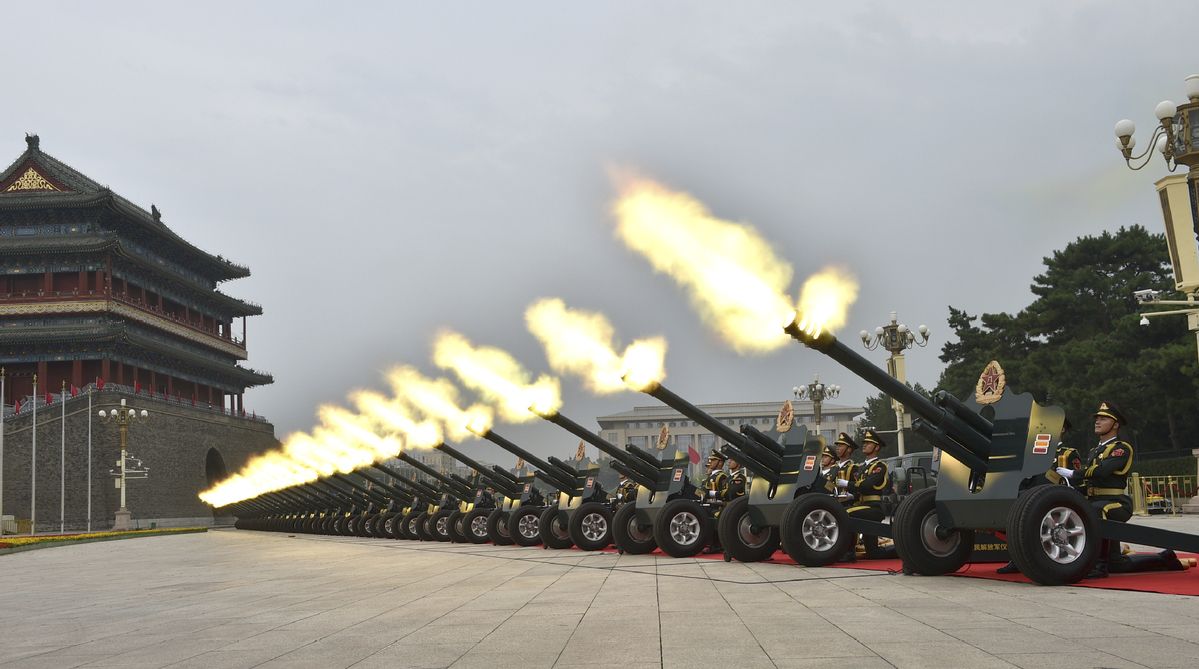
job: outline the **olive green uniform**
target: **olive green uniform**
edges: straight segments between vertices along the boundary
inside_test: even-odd
[[[849,480],[848,490],[854,497],[854,503],[847,508],[848,514],[852,517],[868,520],[881,521],[886,517],[882,507],[882,496],[886,494],[890,481],[889,471],[886,463],[876,458],[865,462],[857,469],[855,478]],[[863,535],[862,539],[867,558],[880,558],[886,556],[878,547],[878,536]]]

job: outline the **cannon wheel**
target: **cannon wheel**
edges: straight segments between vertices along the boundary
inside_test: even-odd
[[[426,524],[428,531],[436,541],[445,542],[451,541],[452,537],[449,526],[450,518],[455,511],[451,509],[441,509],[427,519]]]
[[[414,520],[419,512],[414,510],[411,510],[398,519],[393,529],[393,536],[398,539],[415,540],[419,540],[419,536],[415,532]]]
[[[821,493],[799,494],[785,510],[780,530],[782,547],[787,554],[799,564],[809,567],[819,567],[834,563],[841,558],[850,550],[854,535],[849,529],[850,519],[843,505],[834,497]]]
[[[936,488],[926,488],[907,497],[899,506],[892,523],[896,550],[906,569],[921,575],[941,575],[956,571],[964,565],[973,550],[975,531],[967,529],[945,529],[940,527],[935,505]]]
[[[567,528],[560,521],[559,509],[555,506],[546,508],[539,517],[539,532],[542,543],[546,548],[561,549],[570,548],[573,544]]]
[[[410,522],[410,526],[418,538],[423,541],[433,541],[434,537],[429,532],[427,525],[427,521],[430,517],[428,513],[422,511],[415,516]]]
[[[771,526],[755,527],[748,512],[749,500],[743,496],[730,501],[720,514],[717,523],[717,530],[722,545],[727,555],[741,562],[755,562],[769,559],[779,547],[779,528]]]
[[[488,515],[493,511],[490,509],[474,509],[465,516],[462,522],[465,537],[468,542],[478,544],[486,543],[489,539],[487,528]]]
[[[570,518],[568,528],[570,538],[576,546],[583,550],[588,551],[600,550],[608,546],[612,541],[613,514],[607,504],[599,502],[586,502],[579,507]]]
[[[543,507],[529,506],[522,506],[510,513],[508,521],[508,531],[514,542],[521,546],[531,546],[539,544],[541,540],[539,535],[540,517],[543,511]]]
[[[508,519],[505,513],[502,509],[495,509],[489,514],[487,523],[488,533],[494,545],[512,545],[514,542],[508,530]]]
[[[463,523],[466,514],[458,510],[454,510],[449,515],[446,526],[451,542],[458,543],[466,543],[469,541],[466,535]]]
[[[613,518],[613,535],[614,543],[621,552],[633,555],[647,554],[657,548],[652,526],[643,525],[637,521],[634,502],[627,502],[618,509]]]
[[[1096,512],[1083,495],[1067,486],[1036,486],[1018,497],[1009,512],[1007,523],[1007,536],[1009,552],[1013,561],[1024,575],[1041,585],[1061,585],[1075,583],[1085,577],[1098,556],[1101,545]]]
[[[396,513],[390,513],[378,524],[376,536],[383,538],[396,538],[396,529],[402,520],[402,514]]]
[[[712,522],[707,513],[697,501],[689,499],[676,499],[667,503],[663,508],[654,527],[654,538],[660,548],[669,555],[676,558],[691,557],[700,553],[709,543],[712,530]]]

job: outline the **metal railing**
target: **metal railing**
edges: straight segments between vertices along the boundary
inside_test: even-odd
[[[143,389],[137,390],[132,386],[105,382],[104,387],[99,389],[95,383],[88,384],[78,390],[77,395],[50,393],[55,401],[47,403],[44,395],[40,397],[28,396],[21,398],[21,409],[19,414],[14,413],[13,406],[3,405],[3,413],[6,418],[31,414],[36,402],[39,411],[45,411],[48,407],[52,410],[60,410],[64,401],[69,405],[78,402],[86,402],[87,393],[91,392],[100,395],[113,393],[131,395],[143,400],[169,405],[186,407],[229,417],[264,423],[269,423],[268,419],[253,412],[242,411],[238,412],[222,406],[216,406],[197,399],[166,395],[164,391],[151,393]]]
[[[1196,494],[1198,481],[1195,475],[1142,476],[1134,472],[1129,479],[1127,491],[1133,502],[1134,513],[1141,515],[1166,513],[1171,514],[1182,514],[1182,505]]]

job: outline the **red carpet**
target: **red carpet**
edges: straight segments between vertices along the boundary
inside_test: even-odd
[[[1123,574],[1114,574],[1104,579],[1084,580],[1074,585],[1081,587],[1199,596],[1199,569],[1193,568],[1182,571],[1150,572]],[[999,574],[995,571],[1003,565],[999,563],[968,564],[960,571],[951,575],[955,576],[1025,583],[1033,583],[1022,574]],[[897,559],[884,560],[860,560],[854,564],[842,563],[829,566],[837,568],[885,570],[898,571],[902,569],[901,561]],[[1197,557],[1192,554],[1178,553],[1178,557]],[[783,559],[790,563],[788,556],[782,555]],[[774,562],[780,556],[776,553]]]
[[[1111,575],[1107,578],[1081,581],[1075,586],[1103,589],[1150,592],[1194,596],[1199,596],[1199,567],[1181,571],[1132,573]],[[999,574],[995,572],[1004,563],[975,563],[964,566],[962,570],[950,575],[954,576],[1024,583],[1033,583],[1022,574]],[[860,560],[855,563],[839,563],[828,566],[834,568],[899,572],[903,569],[900,559],[874,560]],[[780,549],[766,563],[796,565],[794,561]],[[700,559],[723,560],[722,553],[707,554],[703,553],[695,557]],[[650,553],[657,557],[667,557],[659,548]],[[1199,555],[1179,552],[1177,556],[1195,558]],[[616,552],[611,547],[604,552]]]

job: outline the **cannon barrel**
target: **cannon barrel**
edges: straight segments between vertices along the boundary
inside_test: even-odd
[[[374,485],[389,492],[392,496],[392,498],[403,505],[411,505],[416,497],[412,491],[391,485],[385,481],[379,479],[370,475],[366,470],[359,470],[357,474]]]
[[[460,499],[469,499],[473,496],[473,491],[437,471],[412,457],[406,453],[401,452],[397,457],[422,472],[440,482],[447,487],[445,492],[450,493]]]
[[[749,424],[742,424],[739,429],[741,433],[748,437],[761,446],[768,452],[780,458],[785,454],[782,446],[768,435]]]
[[[944,437],[939,447],[975,471],[986,472],[990,450],[990,435],[975,428],[976,421],[963,420],[953,408],[947,409],[938,406],[931,401],[897,380],[836,339],[832,334],[826,331],[814,336],[799,328],[798,318],[783,329],[787,334],[811,348],[828,356],[885,394],[897,400],[934,428],[941,431]]]
[[[781,459],[772,448],[759,443],[754,437],[743,434],[703,411],[659,383],[655,383],[652,388],[643,391],[709,430],[726,441],[735,453],[739,452],[744,455],[739,461],[756,474],[770,478],[776,478],[781,467]]]
[[[521,485],[514,475],[494,465],[490,470],[479,462],[443,442],[435,447],[477,472],[481,477],[505,494],[519,492]]]
[[[626,475],[641,484],[637,477],[630,476],[628,472],[635,471],[648,480],[653,480],[657,475],[657,466],[635,457],[586,429],[576,422],[556,411],[553,415],[541,415],[544,419],[561,427],[610,456],[613,460],[624,464],[627,468]]]
[[[481,437],[488,440],[507,451],[525,460],[546,475],[541,478],[554,488],[560,490],[573,490],[577,487],[575,480],[576,475],[573,471],[568,474],[557,467],[537,457],[505,438],[488,429]]]
[[[369,506],[376,503],[372,496],[351,488],[342,487],[340,480],[335,478],[339,475],[335,474],[322,482],[327,486],[339,490],[343,494],[350,499],[355,507]]]
[[[757,476],[761,476],[772,483],[777,482],[781,469],[781,460],[777,460],[769,464],[756,458],[758,453],[747,452],[730,443],[725,443],[720,450],[728,457],[732,457]]]
[[[400,485],[409,489],[429,503],[436,500],[440,497],[440,492],[431,486],[417,479],[410,479],[391,469],[380,463],[373,463],[371,467],[391,477]]]
[[[345,483],[358,491],[374,502],[386,506],[391,500],[391,498],[383,494],[357,482],[348,475],[337,473],[333,475]]]
[[[775,448],[765,445],[772,442],[768,436],[749,425],[743,424],[739,429],[748,438],[739,443],[730,443],[727,447],[735,452],[741,451],[774,472],[782,471],[782,458]]]

